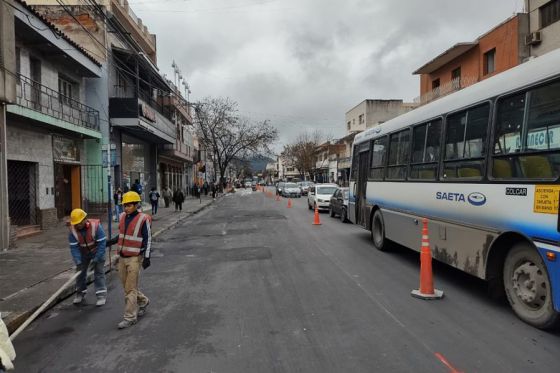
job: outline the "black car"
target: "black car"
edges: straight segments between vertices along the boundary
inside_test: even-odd
[[[331,217],[335,217],[335,215],[339,215],[342,222],[347,222],[348,218],[347,219],[348,206],[349,192],[349,188],[345,187],[343,188],[338,188],[335,192],[331,198],[329,206],[329,212]]]

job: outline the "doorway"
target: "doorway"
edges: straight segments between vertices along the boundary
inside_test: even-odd
[[[31,162],[13,161],[7,160],[8,170],[8,193],[9,213],[12,224],[17,226],[34,225],[37,223],[36,214],[37,201],[36,184],[36,176],[37,164]]]
[[[80,184],[81,171],[79,165],[71,165],[55,163],[55,206],[57,211],[58,220],[70,215],[72,209],[81,207],[81,182]]]

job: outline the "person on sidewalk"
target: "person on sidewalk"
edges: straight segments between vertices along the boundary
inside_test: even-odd
[[[149,194],[149,198],[151,203],[152,209],[152,215],[156,215],[157,213],[160,195],[158,191],[157,191],[155,187],[152,187],[150,192]]]
[[[165,204],[165,207],[168,208],[172,199],[173,195],[173,193],[169,187],[167,186],[165,186],[162,191],[162,196],[164,200]]]
[[[76,265],[76,268],[80,273],[76,280],[76,293],[73,303],[77,305],[81,304],[86,294],[87,288],[87,271],[90,263],[93,263],[94,273],[94,285],[97,298],[96,306],[103,306],[106,302],[107,291],[104,267],[105,263],[106,237],[100,220],[96,219],[87,219],[87,213],[81,209],[75,209],[71,212],[70,219],[70,230],[69,239],[71,254]]]
[[[115,205],[115,221],[118,221],[118,218],[123,211],[122,208],[122,197],[123,193],[120,187],[118,187],[113,196]]]
[[[16,359],[16,354],[12,343],[9,337],[8,331],[4,323],[0,313],[0,373],[4,372],[6,370],[13,370],[14,368],[12,361]]]
[[[217,187],[215,183],[213,182],[212,181],[210,187],[213,200],[215,200],[217,191]]]
[[[143,316],[149,303],[149,299],[138,289],[140,268],[147,269],[150,265],[151,237],[151,216],[137,211],[137,206],[141,201],[141,197],[136,193],[131,191],[123,195],[123,204],[125,213],[121,215],[119,222],[118,251],[119,257],[118,268],[119,276],[125,292],[125,307],[123,320],[118,325],[119,329],[127,328],[133,325],[137,322],[137,318]]]
[[[179,189],[178,187],[173,196],[173,200],[175,204],[175,211],[182,211],[182,203],[183,203],[185,198],[183,193],[180,188]]]

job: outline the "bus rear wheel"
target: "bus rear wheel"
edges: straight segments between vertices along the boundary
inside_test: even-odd
[[[371,226],[371,235],[373,244],[375,248],[381,251],[387,251],[387,245],[385,235],[385,231],[384,222],[381,210],[376,210],[373,216]]]
[[[527,243],[516,243],[509,252],[505,260],[503,273],[504,287],[507,298],[512,308],[518,317],[529,324],[541,329],[548,329],[557,325],[560,319],[560,314],[554,310],[552,296],[552,291],[548,274],[544,261],[536,250],[532,246]]]

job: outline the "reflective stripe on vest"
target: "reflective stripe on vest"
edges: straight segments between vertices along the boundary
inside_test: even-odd
[[[97,242],[95,238],[98,228],[100,224],[100,220],[96,219],[89,219],[86,223],[86,234],[85,236],[76,230],[75,226],[71,226],[71,232],[74,237],[78,243],[78,245],[83,253],[91,253],[96,251],[97,246]]]
[[[141,251],[143,239],[141,230],[144,223],[150,224],[150,220],[148,215],[139,212],[128,225],[125,233],[125,222],[126,214],[122,213],[120,218],[119,225],[118,253],[124,256],[138,256]]]

